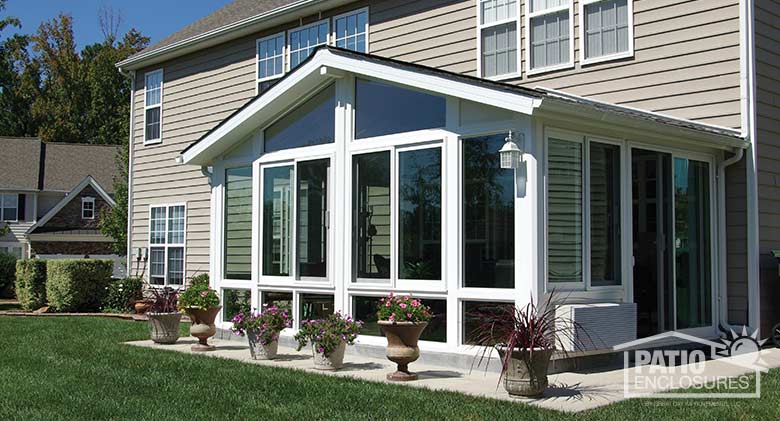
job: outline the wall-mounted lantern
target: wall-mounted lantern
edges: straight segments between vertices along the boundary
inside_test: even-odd
[[[506,142],[499,152],[500,156],[500,165],[502,169],[517,169],[522,165],[524,151],[515,141],[513,131],[510,130],[505,140]],[[520,142],[524,144],[524,134],[520,132],[519,137]]]

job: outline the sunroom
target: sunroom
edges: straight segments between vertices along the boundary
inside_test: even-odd
[[[291,307],[297,323],[339,310],[367,323],[359,341],[370,346],[383,344],[374,314],[378,299],[390,293],[413,293],[431,307],[436,316],[423,334],[420,348],[440,352],[467,352],[472,311],[501,303],[523,304],[555,294],[563,311],[589,319],[597,349],[671,329],[713,337],[727,303],[717,299],[724,286],[721,242],[724,213],[719,171],[745,144],[736,132],[589,101],[550,90],[521,88],[323,46],[294,71],[184,151],[180,163],[208,168],[211,182],[211,285],[222,293],[224,326],[240,310],[273,303]],[[500,150],[511,141],[520,152],[509,165],[502,165]]]

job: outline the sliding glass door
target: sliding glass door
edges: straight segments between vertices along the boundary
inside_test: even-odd
[[[711,213],[711,163],[662,152],[632,149],[633,230],[634,258],[634,298],[638,308],[638,336],[648,336],[665,331],[708,327],[713,325],[713,311]]]

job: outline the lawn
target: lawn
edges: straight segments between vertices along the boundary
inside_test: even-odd
[[[146,339],[146,324],[131,321],[97,318],[29,318],[0,316],[0,419],[334,419],[568,419],[612,419],[617,420],[687,418],[710,419],[780,419],[780,371],[775,370],[762,377],[762,398],[758,400],[649,400],[627,401],[574,416],[523,405],[405,387],[323,376],[211,358],[159,351],[123,345],[124,341]]]

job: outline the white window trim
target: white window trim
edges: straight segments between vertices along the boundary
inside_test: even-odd
[[[370,15],[369,11],[369,7],[364,7],[358,9],[352,10],[348,12],[333,16],[331,19],[330,38],[329,45],[335,45],[338,39],[336,32],[336,20],[340,18],[347,17],[351,15],[355,15],[364,12],[367,14],[366,23],[364,28],[366,53],[370,53],[369,41]]]
[[[143,141],[144,145],[150,145],[162,143],[163,137],[163,111],[164,89],[164,73],[162,68],[144,73],[144,92],[143,107],[144,105],[143,114]],[[147,106],[146,101],[147,88],[146,83],[147,76],[156,73],[160,73],[160,100],[159,105]],[[155,139],[147,139],[146,134],[146,110],[159,107],[160,111],[159,134],[160,132],[159,138]]]
[[[318,45],[331,45],[331,18],[326,18],[309,24],[297,27],[287,31],[286,40],[286,71],[289,72],[293,70],[291,57],[293,52],[301,51],[307,48],[297,49],[294,51],[290,43],[292,33],[304,30],[309,28],[318,26],[324,23],[328,24],[326,39],[324,43]]]
[[[516,17],[493,22],[488,24],[482,24],[482,17],[481,6],[482,0],[476,0],[477,15],[476,26],[477,60],[477,77],[484,78],[490,80],[503,80],[520,78],[522,75],[522,35],[520,14],[521,16],[520,0],[516,0]],[[488,77],[484,77],[482,73],[482,30],[506,24],[516,22],[516,35],[517,57],[516,72]]]
[[[19,195],[18,193],[0,193],[0,226],[3,222],[7,222],[11,223],[19,221],[19,203],[18,199]],[[17,204],[15,208],[16,210],[16,219],[4,219],[4,202],[6,196],[16,196],[17,200]]]
[[[96,211],[95,206],[95,198],[93,197],[82,197],[82,201],[81,218],[91,220],[95,219],[95,215]],[[89,217],[85,216],[85,204],[87,203],[91,203],[92,207],[91,211],[93,216]]]
[[[187,281],[187,202],[176,203],[156,204],[149,205],[148,210],[149,232],[147,237],[148,253],[149,259],[147,264],[149,269],[148,274],[148,279],[150,286],[158,288],[171,287],[180,289],[185,288]],[[172,244],[168,242],[168,212],[171,207],[183,206],[184,210],[184,216],[183,239],[181,244]],[[183,277],[181,285],[175,284],[169,284],[168,273],[168,248],[183,248]],[[164,282],[160,285],[151,283],[152,274],[151,273],[151,248],[164,248]],[[152,210],[155,208],[165,208],[165,242],[161,243],[153,244],[151,240],[152,232]]]
[[[627,0],[628,20],[628,45],[629,49],[627,51],[608,55],[591,58],[586,58],[585,35],[585,6],[608,0],[580,0],[579,5],[579,14],[581,21],[579,27],[579,41],[580,61],[581,65],[588,65],[632,57],[634,56],[634,23],[633,0]]]
[[[526,60],[526,75],[531,76],[561,70],[574,68],[574,55],[575,51],[574,44],[574,9],[573,0],[568,0],[568,5],[563,5],[534,12],[530,12],[530,0],[526,0],[525,5],[525,14],[524,23],[525,41],[524,46],[528,56],[528,60]],[[531,67],[531,43],[530,22],[532,18],[557,13],[569,9],[569,60],[568,62],[555,65],[537,68],[535,69]]]
[[[259,95],[259,84],[263,82],[279,79],[287,73],[287,61],[288,57],[287,53],[289,49],[286,32],[282,31],[262,38],[256,39],[255,44],[256,49],[255,64],[255,95]],[[282,48],[282,73],[273,76],[261,78],[258,77],[259,73],[259,62],[260,58],[259,53],[259,44],[262,42],[279,37],[280,35],[283,39]]]

